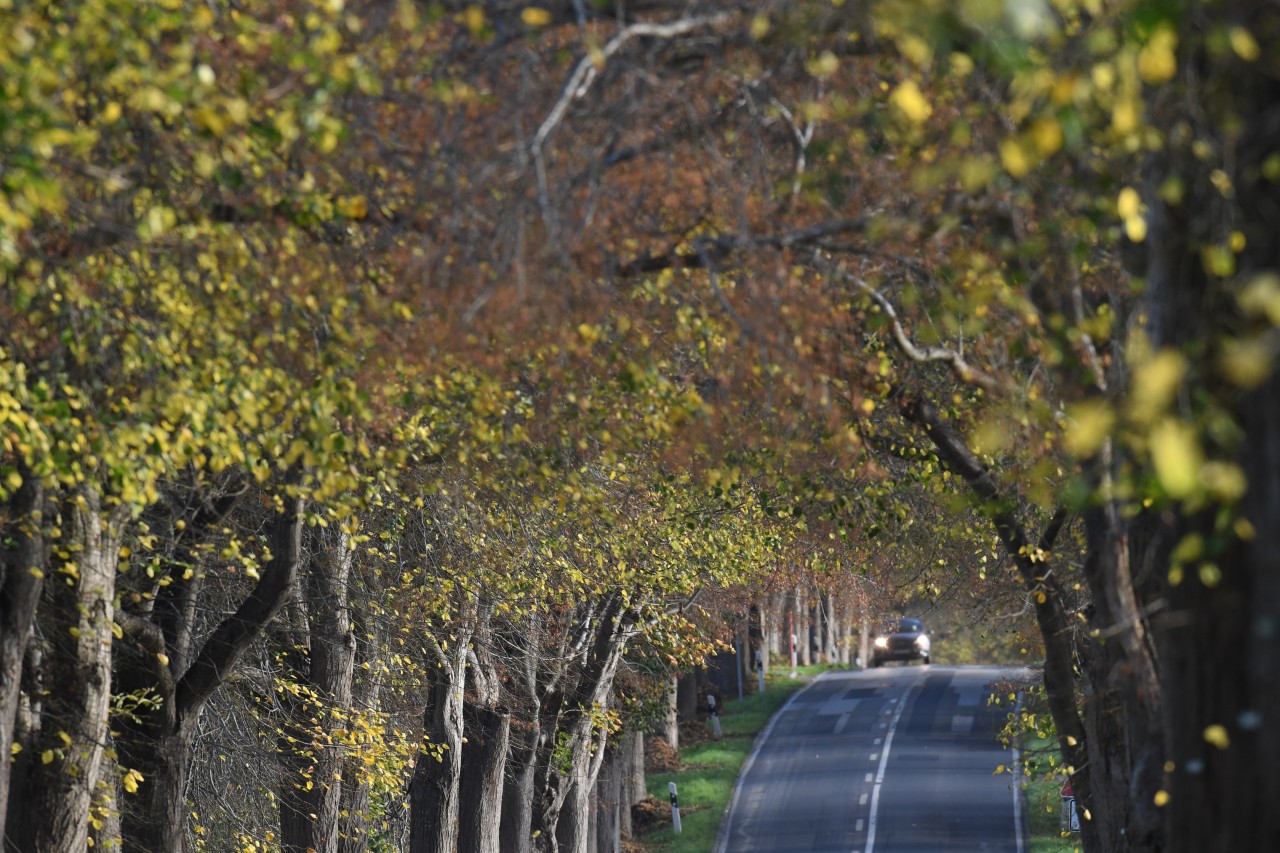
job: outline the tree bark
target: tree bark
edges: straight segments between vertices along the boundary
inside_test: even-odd
[[[297,713],[286,722],[280,747],[286,771],[280,789],[281,842],[285,853],[338,853],[344,750],[335,736],[351,708],[355,644],[348,604],[349,583],[352,555],[347,534],[336,532],[328,535],[317,534],[308,567],[306,593],[308,628],[305,667],[299,666],[294,674],[310,692],[309,701],[292,704]]]
[[[456,850],[460,804],[459,797],[463,742],[462,698],[465,687],[465,672],[470,631],[466,635],[452,638],[447,649],[432,642],[436,659],[430,668],[427,706],[424,713],[424,738],[428,747],[419,753],[410,785],[410,853],[452,853]]]
[[[698,712],[698,686],[699,682],[698,673],[686,673],[678,677],[676,682],[677,714],[679,719],[688,720],[696,720]]]
[[[591,853],[619,853],[622,831],[621,812],[625,809],[629,811],[629,804],[624,805],[624,783],[621,751],[614,744],[608,751],[595,786],[594,805],[594,840]]]
[[[539,729],[536,717],[532,721],[524,720],[512,725],[503,791],[503,799],[500,832],[500,849],[506,853],[528,853],[532,850],[531,830],[533,814],[536,751]]]
[[[175,680],[174,663],[189,656],[181,637],[190,635],[190,627],[178,624],[183,617],[175,610],[173,623],[165,620],[163,610],[156,610],[158,623],[135,614],[121,614],[124,628],[133,648],[122,648],[116,662],[123,684],[135,689],[150,688],[159,694],[163,702],[115,721],[119,731],[116,742],[122,767],[141,772],[135,804],[121,811],[122,849],[128,853],[180,853],[188,848],[186,837],[187,806],[186,789],[200,717],[210,697],[234,670],[253,641],[286,603],[293,587],[301,557],[302,503],[298,498],[285,501],[285,509],[270,520],[268,537],[272,556],[253,589],[232,615],[223,620],[204,644],[187,672]]]
[[[464,727],[467,742],[463,745],[460,797],[465,806],[460,815],[457,853],[499,853],[502,849],[500,842],[500,830],[506,761],[511,727],[511,714],[506,708],[493,708],[481,703],[467,703],[464,707]]]
[[[39,482],[26,470],[23,484],[10,498],[5,515],[8,520],[0,531],[0,844],[5,839],[6,805],[9,801],[11,760],[19,707],[22,701],[22,675],[30,636],[48,567],[48,555],[42,530],[44,494]]]
[[[369,847],[371,787],[361,757],[349,754],[344,757],[344,768],[342,774],[342,794],[340,806],[340,832],[339,853],[366,853]],[[352,604],[354,631],[357,642],[357,660],[353,668],[352,712],[378,709],[382,683],[380,668],[365,669],[357,664],[376,661],[379,652],[381,633],[371,626],[359,601]]]
[[[637,731],[626,731],[619,737],[619,759],[622,782],[620,792],[620,832],[623,837],[631,838],[633,834],[631,807],[647,798],[645,775],[644,734]]]
[[[45,642],[43,684],[57,685],[43,698],[38,726],[15,763],[9,801],[5,843],[9,849],[61,853],[84,850],[87,846],[89,809],[100,773],[108,730],[108,712],[112,688],[111,656],[116,572],[124,511],[103,512],[98,491],[86,485],[67,497],[60,508],[65,531],[61,546],[62,560],[52,566],[58,581],[46,585],[39,615]]]
[[[663,736],[671,750],[679,750],[679,727],[678,678],[673,677],[669,679],[667,690],[667,705],[663,729]]]
[[[541,730],[541,702],[539,693],[538,674],[543,634],[540,618],[531,614],[520,626],[523,642],[516,641],[511,633],[506,634],[506,655],[516,663],[506,684],[506,695],[513,710],[500,825],[500,845],[504,853],[528,853],[532,850],[533,815],[536,783],[536,767]]]
[[[596,711],[606,709],[617,669],[636,622],[636,614],[624,605],[617,594],[606,597],[597,615],[590,617],[590,634],[571,693],[563,689],[544,699],[547,736],[539,751],[534,818],[535,849],[552,852],[586,853],[587,802],[596,779],[607,742],[608,729],[597,724]],[[572,795],[572,807],[565,807]]]
[[[1234,462],[1247,477],[1247,492],[1234,508],[1225,503],[1203,513],[1179,506],[1177,536],[1196,535],[1206,544],[1202,556],[1184,567],[1184,578],[1168,587],[1168,611],[1153,617],[1165,691],[1170,800],[1164,811],[1169,852],[1280,848],[1280,670],[1280,366],[1274,346],[1275,320],[1256,305],[1250,310],[1242,296],[1253,285],[1273,299],[1274,286],[1265,284],[1280,271],[1280,221],[1275,182],[1264,165],[1280,148],[1279,89],[1273,59],[1280,41],[1275,11],[1244,0],[1233,0],[1212,8],[1216,20],[1237,22],[1259,41],[1262,61],[1250,62],[1211,47],[1203,33],[1189,33],[1179,43],[1178,65],[1195,89],[1170,91],[1168,106],[1180,112],[1189,98],[1207,107],[1200,121],[1156,158],[1148,186],[1174,176],[1186,189],[1180,201],[1153,199],[1148,240],[1148,304],[1154,343],[1194,354],[1180,398],[1194,400],[1218,423],[1227,415],[1242,431],[1237,441],[1215,443],[1205,435],[1206,454]],[[1231,342],[1265,339],[1267,376],[1255,387],[1224,380],[1212,367]],[[1235,274],[1219,278],[1206,273],[1201,248],[1226,245],[1228,231],[1240,231],[1244,246],[1234,257]],[[1204,139],[1218,155],[1206,162],[1194,146]],[[1227,528],[1220,521],[1228,511],[1245,520]],[[1219,189],[1224,175],[1231,192]],[[1189,4],[1203,16],[1203,4]]]

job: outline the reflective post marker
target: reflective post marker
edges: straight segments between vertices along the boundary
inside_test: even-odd
[[[677,786],[674,781],[669,783],[669,787],[673,824],[675,834],[680,834],[682,830],[678,803]]]
[[[708,695],[707,699],[710,712],[710,720],[714,738],[718,740],[722,738],[722,732],[717,707],[717,701],[715,695]]]

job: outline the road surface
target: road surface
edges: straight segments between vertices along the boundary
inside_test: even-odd
[[[795,695],[762,734],[739,780],[715,853],[937,853],[941,851],[990,851],[994,853],[1023,853],[1026,836],[1025,811],[1011,773],[993,774],[999,765],[1015,766],[1016,754],[995,738],[1007,711],[987,704],[992,682],[1027,678],[1026,669],[927,666],[890,666],[867,671],[826,673]]]

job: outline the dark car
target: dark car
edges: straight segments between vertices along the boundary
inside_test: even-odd
[[[930,641],[920,619],[904,618],[891,623],[886,630],[875,638],[871,662],[871,667],[878,667],[889,661],[904,661],[908,662],[919,659],[925,664],[930,663]]]

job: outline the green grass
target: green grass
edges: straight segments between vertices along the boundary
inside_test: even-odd
[[[1057,744],[1048,740],[1030,739],[1023,746],[1024,761],[1031,772],[1025,789],[1030,838],[1027,849],[1029,853],[1081,853],[1082,849],[1078,834],[1061,832],[1061,781],[1055,778],[1043,779],[1048,765],[1046,757],[1050,751],[1056,752]]]
[[[746,696],[743,700],[726,702],[721,710],[723,739],[694,745],[679,751],[683,768],[679,773],[651,774],[646,779],[649,792],[662,803],[669,801],[668,782],[677,782],[683,832],[676,836],[670,822],[641,835],[639,839],[650,853],[710,853],[713,849],[721,821],[725,815],[739,771],[751,750],[756,736],[761,732],[772,715],[808,680],[828,667],[810,666],[798,668],[799,678],[791,679],[789,670],[777,667],[767,679],[765,692]]]

